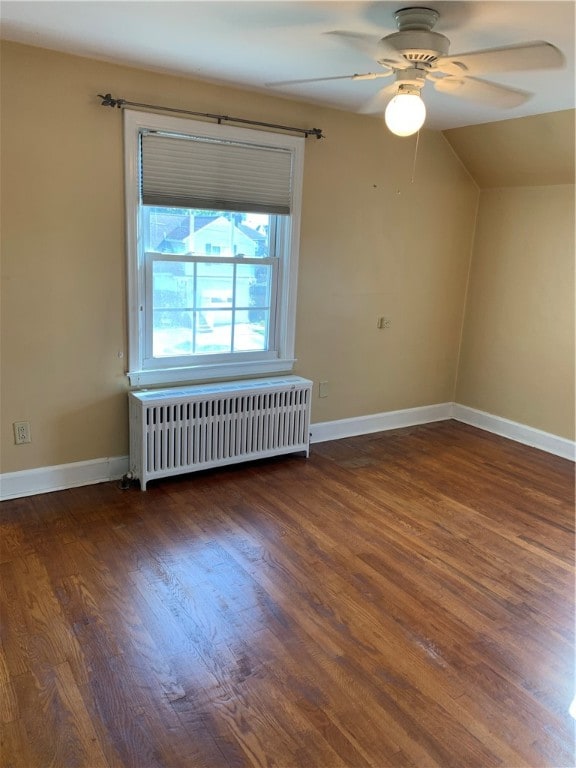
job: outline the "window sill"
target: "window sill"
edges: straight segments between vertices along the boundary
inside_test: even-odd
[[[280,359],[276,360],[255,361],[243,363],[228,363],[224,364],[136,371],[131,371],[127,373],[131,387],[166,386],[193,382],[239,378],[246,376],[288,373],[293,370],[295,359]]]

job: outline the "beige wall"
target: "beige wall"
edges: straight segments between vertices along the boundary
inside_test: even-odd
[[[482,190],[466,315],[456,399],[459,403],[574,440],[574,345],[574,184],[518,188],[503,188]]]
[[[297,328],[297,374],[329,382],[329,397],[313,400],[313,422],[323,421],[453,400],[461,323],[478,191],[441,134],[424,131],[421,137],[414,184],[410,184],[415,140],[392,137],[378,120],[305,104],[12,44],[2,44],[2,211],[1,470],[5,472],[126,454],[128,449],[125,364],[126,359],[122,133],[120,111],[101,107],[95,94],[106,92],[131,100],[324,129],[326,140],[308,139],[306,149]],[[13,446],[12,421],[30,420],[33,440],[31,445]],[[382,313],[392,319],[391,329],[376,330],[376,317]]]
[[[575,215],[574,187],[575,175],[575,110],[569,110],[446,131],[447,138],[481,188],[477,225],[456,394],[456,402],[574,440],[575,418],[575,272],[574,249]]]
[[[440,133],[428,132],[421,136],[414,184],[411,180],[414,143],[383,135],[380,122],[343,114],[329,128],[330,153],[311,151],[307,157],[300,274],[297,353],[299,372],[317,381],[329,381],[330,397],[313,402],[313,421],[323,421],[442,402],[452,401],[464,298],[478,192],[459,162],[450,154]],[[392,324],[388,331],[377,330],[377,315],[389,316]]]

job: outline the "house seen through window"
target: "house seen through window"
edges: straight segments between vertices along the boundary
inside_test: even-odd
[[[276,280],[276,259],[270,246],[270,233],[276,223],[271,215],[143,206],[142,217],[146,252],[151,255],[152,309],[151,317],[153,354],[156,358],[266,350],[269,345],[272,305]],[[186,256],[182,260],[171,256]]]

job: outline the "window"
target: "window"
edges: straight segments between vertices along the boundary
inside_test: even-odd
[[[276,134],[125,110],[129,326],[129,378],[132,385],[157,385],[246,374],[264,374],[290,371],[293,366],[299,224],[304,139]]]

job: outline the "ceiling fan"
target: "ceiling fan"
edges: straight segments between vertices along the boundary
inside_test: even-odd
[[[431,80],[436,91],[502,108],[519,106],[530,98],[530,93],[477,78],[476,75],[500,72],[524,71],[563,67],[564,58],[560,50],[548,42],[537,41],[459,54],[449,54],[450,39],[432,30],[439,18],[439,12],[425,7],[409,7],[398,10],[395,15],[398,31],[384,37],[377,43],[375,59],[384,71],[330,77],[276,82],[266,84],[279,86],[335,80],[370,80],[395,76],[395,84],[381,89],[364,112],[376,112],[385,99],[390,99],[385,111],[385,118],[388,128],[398,136],[407,136],[416,133],[425,122],[426,108],[420,94],[427,80]],[[333,32],[345,40],[367,51],[366,36],[339,32]],[[370,44],[370,54],[374,54],[374,45]]]

